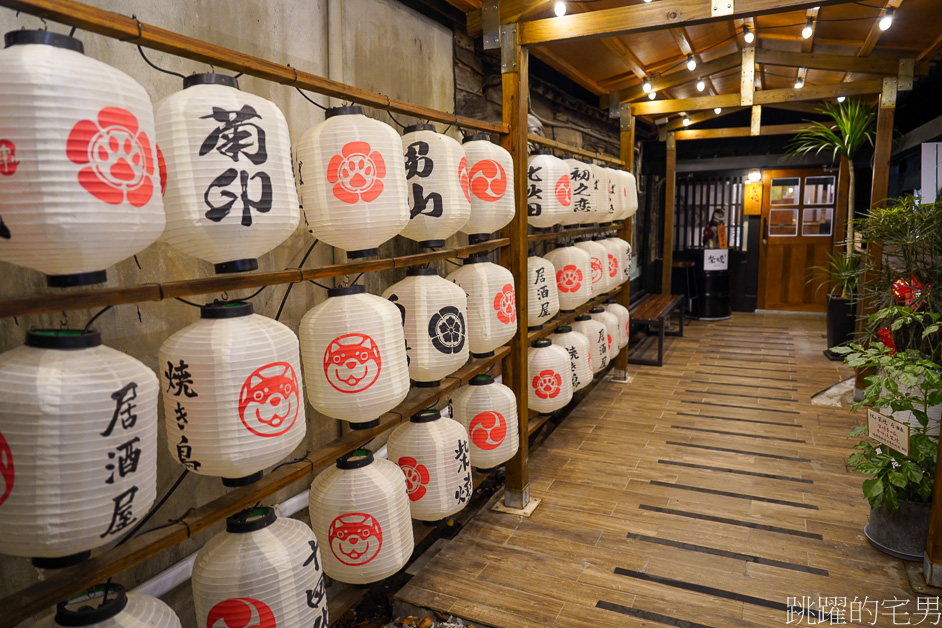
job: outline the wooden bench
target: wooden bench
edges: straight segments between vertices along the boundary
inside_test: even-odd
[[[658,333],[658,346],[657,359],[634,357],[629,356],[628,362],[634,364],[662,366],[663,362],[663,347],[665,335],[678,336],[683,337],[684,321],[684,303],[687,298],[683,295],[658,294],[647,296],[630,309],[630,323],[657,327]],[[675,310],[678,314],[679,324],[679,331],[667,331],[666,327],[671,315]]]

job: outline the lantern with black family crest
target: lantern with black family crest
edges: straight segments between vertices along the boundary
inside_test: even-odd
[[[573,330],[570,326],[561,326],[556,328],[550,338],[552,342],[566,350],[570,361],[570,370],[573,393],[587,386],[592,381],[593,377],[589,356],[589,341],[583,334]]]
[[[490,141],[490,136],[486,134],[477,134],[466,137],[463,144],[469,170],[469,184],[471,212],[468,222],[461,228],[462,232],[468,234],[471,241],[483,241],[488,239],[491,233],[505,226],[512,220],[515,213],[513,159],[508,151]]]
[[[519,424],[516,398],[511,389],[497,382],[490,375],[478,375],[471,379],[468,384],[459,388],[454,394],[451,405],[454,419],[460,423],[468,430],[470,443],[470,458],[472,466],[482,469],[490,469],[505,462],[515,455],[519,447]]]
[[[198,627],[221,628],[236,626],[327,628],[329,624],[325,578],[322,567],[322,554],[315,534],[307,524],[294,519],[277,517],[273,509],[262,507],[244,510],[226,520],[226,529],[209,540],[197,554],[192,573],[192,586]]]
[[[590,255],[582,249],[574,246],[572,242],[562,244],[545,255],[546,259],[552,264],[556,271],[556,280],[560,310],[564,312],[571,312],[588,300],[591,295],[591,268]]]
[[[579,315],[571,326],[573,330],[582,334],[589,340],[589,347],[590,365],[593,373],[600,373],[609,363],[608,340],[608,329],[605,324],[587,315]]]
[[[366,117],[359,106],[328,108],[325,120],[302,135],[296,147],[299,182],[305,214],[312,234],[329,245],[345,250],[351,259],[377,254],[377,247],[402,231],[409,221],[409,207],[401,138],[389,125]]]
[[[527,261],[528,265],[528,317],[527,324],[530,329],[539,328],[558,313],[560,308],[556,279],[555,267],[547,260],[537,256],[531,251]]]
[[[572,158],[563,160],[569,169],[572,200],[571,208],[573,217],[563,221],[564,225],[584,224],[594,222],[594,204],[596,200],[596,180],[591,167],[585,163]]]
[[[444,247],[446,238],[454,234],[468,222],[471,211],[468,166],[464,149],[455,139],[435,132],[432,124],[419,124],[405,128],[402,138],[409,201],[410,219],[400,235],[419,242],[423,246],[429,248]]]
[[[405,316],[393,303],[376,295],[366,294],[363,285],[329,289],[327,299],[309,311],[301,320],[299,331],[301,350],[306,376],[308,398],[314,408],[325,415],[350,422],[352,429],[366,429],[378,425],[378,418],[401,402],[408,393],[410,385],[406,345],[403,327]]]
[[[0,539],[0,553],[32,557],[38,567],[63,567],[86,559],[91,550],[123,537],[146,514],[156,495],[158,381],[150,368],[123,353],[102,345],[100,333],[92,330],[36,330],[27,332],[25,345],[0,354]]]
[[[220,74],[196,74],[184,79],[184,88],[159,102],[156,111],[157,137],[166,160],[167,180],[164,202],[168,223],[161,239],[178,250],[213,263],[217,273],[257,270],[257,258],[273,249],[293,233],[301,217],[291,160],[289,129],[283,114],[275,104],[261,97],[239,90],[236,79]]]
[[[259,480],[263,469],[283,459],[302,441],[306,428],[298,338],[288,327],[272,319],[255,314],[251,303],[234,302],[201,307],[201,319],[173,334],[159,348],[159,364],[162,375],[166,433],[172,457],[194,473],[222,477],[226,486],[239,486]]]
[[[618,321],[618,345],[619,349],[623,348],[628,345],[629,341],[630,325],[630,314],[628,308],[618,303],[613,298],[606,301],[605,310],[611,314],[615,315]]]
[[[533,342],[528,350],[528,407],[538,412],[548,413],[562,408],[572,400],[573,389],[570,373],[570,359],[567,351],[546,338],[542,338]]]
[[[467,257],[462,267],[448,275],[447,279],[459,285],[468,294],[468,333],[471,356],[476,357],[487,357],[493,354],[494,350],[511,339],[517,328],[516,305],[513,276],[508,270],[489,261],[486,255]]]
[[[466,506],[473,493],[468,433],[464,426],[452,419],[444,417],[436,410],[425,410],[412,416],[410,421],[399,426],[392,432],[387,443],[389,459],[400,467],[405,475],[412,518],[424,521],[437,521],[458,512]]]
[[[365,584],[375,582],[394,574],[406,564],[415,548],[406,479],[400,467],[387,459],[375,458],[368,450],[358,450],[343,457],[315,478],[309,491],[309,510],[312,529],[325,545],[323,556],[325,573],[332,579],[351,584]]]
[[[442,278],[431,268],[410,268],[405,279],[389,287],[382,296],[392,302],[400,311],[404,320],[403,327],[407,349],[409,374],[418,386],[436,386],[442,378],[452,373],[463,365],[468,360],[469,344],[467,340],[467,296],[462,288]]]
[[[115,583],[108,583],[93,587],[57,605],[56,613],[33,624],[33,628],[81,627],[94,628],[181,628],[182,624],[172,609],[162,601],[154,597],[138,593],[127,593],[122,585]]]
[[[154,131],[154,117],[150,99],[144,88],[123,72],[84,55],[81,41],[54,32],[21,30],[5,34],[6,49],[0,52],[0,193],[0,260],[45,272],[48,286],[65,287],[106,282],[106,268],[143,250],[160,236],[165,222],[161,193],[162,165]]]
[[[538,150],[530,154],[528,162],[528,223],[536,229],[546,230],[571,218],[572,195],[568,165],[547,150]]]

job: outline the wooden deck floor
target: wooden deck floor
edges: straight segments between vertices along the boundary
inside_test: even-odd
[[[531,492],[544,501],[529,519],[484,510],[398,593],[397,598],[492,626],[708,626],[714,628],[756,626],[853,624],[893,626],[892,606],[897,599],[896,625],[921,619],[902,563],[873,550],[861,532],[869,510],[859,488],[861,479],[843,466],[852,444],[844,437],[856,420],[847,410],[810,405],[810,396],[849,376],[849,372],[822,357],[824,320],[817,317],[736,314],[732,321],[691,324],[684,338],[669,339],[663,367],[633,367],[631,385],[602,382],[531,456]],[[831,619],[804,618],[786,611],[788,601],[819,611],[819,597],[838,598]],[[932,612],[921,625],[940,625]]]

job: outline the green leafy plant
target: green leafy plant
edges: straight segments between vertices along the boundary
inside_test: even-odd
[[[826,273],[827,279],[819,281],[816,288],[816,292],[825,286],[834,286],[840,288],[840,298],[845,299],[852,299],[856,291],[860,274],[861,260],[860,255],[853,253],[851,255],[828,253],[828,264],[824,266],[814,266],[810,268],[808,282],[814,281],[814,272]]]

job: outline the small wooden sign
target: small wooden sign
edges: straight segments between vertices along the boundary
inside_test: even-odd
[[[744,195],[744,215],[761,215],[762,211],[762,203],[763,185],[761,181],[754,183],[746,183]]]
[[[869,437],[907,456],[909,455],[910,425],[899,421],[868,408],[868,433]]]

